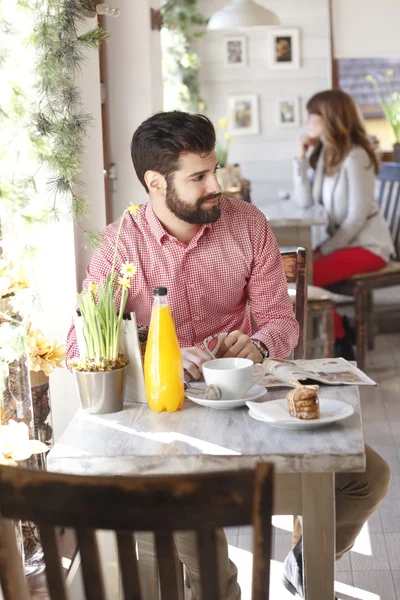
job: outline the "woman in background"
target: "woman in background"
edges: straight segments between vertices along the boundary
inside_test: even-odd
[[[351,96],[340,90],[328,90],[316,94],[307,103],[308,116],[306,124],[306,134],[300,137],[300,148],[299,157],[295,159],[294,178],[295,195],[299,206],[306,207],[318,203],[323,205],[328,216],[327,239],[313,252],[313,282],[316,286],[325,287],[346,279],[355,274],[374,271],[385,266],[394,250],[388,226],[379,211],[375,198],[375,177],[378,172],[378,162],[368,138],[356,105]],[[335,311],[334,320],[336,344],[336,354],[350,360],[354,359],[351,335],[348,327],[344,328],[341,316]]]

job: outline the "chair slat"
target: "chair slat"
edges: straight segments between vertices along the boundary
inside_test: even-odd
[[[177,575],[177,565],[175,557],[175,546],[173,540],[173,535],[169,533],[156,533],[155,538],[157,557],[159,569],[161,596],[162,600],[175,600],[179,597]]]
[[[46,565],[46,576],[48,588],[51,598],[56,598],[60,600],[67,600],[67,598],[64,581],[64,577],[62,569],[62,565],[57,542],[56,531],[53,527],[41,526],[39,528],[40,537]]]
[[[262,463],[257,466],[256,473],[256,489],[254,497],[253,510],[253,521],[254,545],[253,556],[254,556],[253,567],[252,600],[268,600],[269,596],[270,566],[271,553],[272,531],[271,519],[272,511],[272,498],[273,470],[270,464]]]
[[[381,169],[377,179],[380,181],[380,186],[377,199],[379,208],[381,213],[387,222],[389,227],[396,251],[395,258],[400,261],[400,165],[397,163],[382,163]]]
[[[88,600],[106,600],[104,584],[101,570],[98,546],[95,532],[91,530],[77,529],[76,533],[82,564],[82,572],[86,598]]]
[[[123,532],[119,531],[116,533],[118,550],[119,561],[125,598],[132,600],[141,600],[142,598],[140,590],[139,578],[137,560],[135,548],[135,541],[132,532]]]
[[[218,558],[217,553],[217,540],[215,530],[205,529],[197,532],[198,555],[201,581],[202,591],[201,600],[220,600],[219,589]]]

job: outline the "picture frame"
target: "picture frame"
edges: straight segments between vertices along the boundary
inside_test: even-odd
[[[242,135],[252,135],[260,133],[258,97],[256,94],[248,94],[246,95],[240,95],[229,97],[229,113],[230,133],[235,136]]]
[[[284,70],[289,69],[296,69],[300,68],[300,30],[297,28],[273,28],[267,32],[268,40],[268,56],[270,69],[280,69]]]
[[[247,56],[247,38],[244,36],[230,36],[223,39],[224,46],[224,56],[225,66],[232,68],[247,66],[248,57]]]
[[[276,116],[277,118],[277,123],[279,127],[300,127],[301,123],[300,106],[300,98],[295,96],[286,96],[284,97],[279,97],[276,104],[277,112]]]

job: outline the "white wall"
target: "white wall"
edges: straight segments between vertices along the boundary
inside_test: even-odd
[[[85,185],[81,188],[77,188],[77,192],[87,196],[89,204],[90,217],[80,223],[84,229],[96,229],[102,232],[106,225],[105,190],[104,184],[102,118],[101,113],[101,94],[100,81],[99,54],[97,49],[85,51],[85,60],[76,82],[80,90],[84,111],[91,115],[93,120],[92,125],[87,128],[87,136],[85,140],[85,154],[82,172],[80,179]],[[93,250],[83,248],[84,235],[80,226],[75,225],[75,245],[77,280],[77,288],[80,292],[86,273],[86,268]],[[82,32],[90,29],[96,26],[96,18],[86,19]]]
[[[214,120],[228,113],[228,97],[240,94],[258,94],[260,111],[260,135],[237,136],[230,150],[229,161],[240,164],[245,177],[252,181],[252,201],[258,205],[276,200],[279,189],[291,191],[291,160],[297,149],[297,138],[302,128],[282,128],[277,125],[276,110],[277,98],[281,96],[298,96],[301,100],[301,113],[308,98],[317,91],[331,87],[331,62],[328,0],[268,0],[259,2],[274,11],[280,19],[282,27],[296,27],[300,28],[301,66],[298,70],[270,70],[268,64],[266,30],[258,29],[231,33],[246,36],[248,44],[248,66],[235,68],[224,66],[223,53],[223,40],[230,32],[208,32],[203,40],[199,42],[198,48],[202,61],[200,72],[201,93],[207,106],[207,114]],[[207,17],[226,4],[226,0],[198,0],[199,9]]]
[[[400,2],[396,0],[348,0],[333,0],[333,16],[334,52],[336,58],[384,58],[400,56],[399,26],[400,22]]]
[[[117,177],[112,194],[112,220],[116,220],[131,201],[136,204],[147,201],[147,194],[137,179],[130,156],[130,144],[133,133],[140,123],[152,114],[162,109],[162,89],[160,32],[151,30],[150,19],[150,7],[159,8],[161,0],[119,0],[117,4],[121,11],[119,18],[107,18],[105,27],[112,38],[107,42],[106,55],[107,99],[109,150],[109,162],[115,164]]]

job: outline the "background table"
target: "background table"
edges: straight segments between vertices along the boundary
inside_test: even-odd
[[[315,205],[306,209],[299,208],[296,203],[290,200],[281,200],[281,201],[263,205],[258,205],[258,208],[265,214],[274,233],[280,247],[302,246],[306,248],[308,252],[307,260],[308,262],[308,283],[312,283],[312,250],[313,246],[312,231],[313,226],[327,225],[327,218],[322,206]]]

